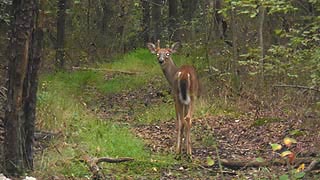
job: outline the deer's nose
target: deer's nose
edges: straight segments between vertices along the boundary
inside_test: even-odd
[[[162,57],[161,56],[158,60],[158,61],[161,65],[164,61],[164,58]]]

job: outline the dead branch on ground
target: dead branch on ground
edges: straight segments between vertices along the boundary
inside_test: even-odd
[[[89,155],[84,155],[82,158],[84,162],[86,162],[87,165],[92,174],[93,174],[92,179],[106,179],[106,178],[102,171],[99,170],[101,169],[98,164],[102,162],[113,163],[119,163],[123,162],[132,161],[135,159],[127,157],[120,158],[116,158],[100,157],[101,158],[93,157],[94,158],[87,156]]]
[[[277,87],[293,88],[301,89],[310,90],[318,92],[320,92],[320,89],[314,87],[310,87],[298,85],[289,85],[284,84],[280,85],[273,85],[274,88]]]
[[[287,165],[288,162],[284,159],[264,160],[233,160],[221,159],[221,164],[226,167],[232,169],[236,169],[252,167],[260,167],[277,165],[279,166],[283,165]],[[319,164],[319,160],[313,160],[313,158],[305,157],[307,158],[296,158],[293,165],[294,167],[298,166],[303,163],[306,164],[311,164],[306,168],[305,172],[310,171],[317,169]]]
[[[304,171],[305,172],[311,172],[312,171],[320,168],[320,160],[313,160],[309,165]]]

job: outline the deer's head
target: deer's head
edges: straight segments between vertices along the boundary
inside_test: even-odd
[[[172,48],[160,48],[160,40],[158,40],[157,45],[157,47],[155,44],[151,43],[147,43],[147,46],[150,51],[152,54],[156,54],[157,56],[158,61],[161,66],[165,66],[169,61],[172,61],[171,56],[172,53],[175,53],[180,46],[180,43],[178,42],[174,43],[171,47]]]

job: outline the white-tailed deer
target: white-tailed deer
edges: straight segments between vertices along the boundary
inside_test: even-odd
[[[192,154],[191,141],[190,132],[192,120],[191,119],[193,113],[194,107],[194,102],[199,92],[199,84],[195,69],[193,66],[185,65],[178,67],[176,66],[171,57],[171,54],[176,52],[180,45],[179,43],[174,43],[171,48],[160,48],[160,42],[158,39],[157,47],[152,43],[147,43],[147,46],[152,53],[157,55],[158,61],[167,80],[170,84],[175,103],[176,117],[177,142],[176,150],[177,154],[181,154],[181,144],[184,138],[186,145],[186,150],[188,155],[191,156]]]

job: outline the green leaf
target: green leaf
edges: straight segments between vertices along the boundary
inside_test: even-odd
[[[265,160],[263,158],[259,157],[255,159],[257,160],[255,161],[262,163],[260,162],[265,162]]]
[[[284,157],[289,155],[293,153],[290,151],[285,151],[281,153],[281,157]]]
[[[298,136],[303,134],[303,132],[298,129],[297,129],[290,131],[290,135],[293,136]]]
[[[282,29],[275,29],[274,31],[276,35],[279,35],[283,32]]]
[[[278,144],[275,143],[275,144],[270,143],[272,150],[275,151],[282,149],[282,145]]]
[[[207,165],[209,166],[213,166],[215,163],[213,159],[208,156],[207,159]]]
[[[253,13],[250,15],[250,18],[253,18],[257,16],[257,12]]]
[[[305,176],[305,172],[297,172],[299,173],[295,173],[294,176],[296,179],[300,179],[304,177]]]
[[[289,175],[285,174],[283,176],[282,174],[279,178],[279,180],[289,180]]]

